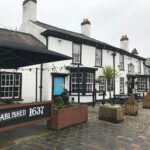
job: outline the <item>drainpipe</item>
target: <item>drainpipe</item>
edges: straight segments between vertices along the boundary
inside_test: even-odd
[[[80,93],[79,89],[80,91],[79,84],[79,64],[77,65],[78,71],[77,70],[78,74],[78,103],[80,103]]]
[[[40,90],[40,103],[42,100],[42,96],[43,92],[42,94],[43,84],[43,64],[41,64],[40,69],[40,88],[39,86]]]
[[[37,102],[37,92],[38,86],[37,88],[38,82],[38,68],[36,68],[36,81],[35,94],[35,102]]]
[[[40,71],[40,88],[39,86],[40,90],[40,103],[42,101],[42,97],[43,93],[42,88],[43,90],[43,64],[41,64]],[[48,49],[48,37],[46,35],[46,47],[44,48]]]
[[[115,84],[116,86],[115,82],[115,78],[114,76],[113,82],[114,86],[113,93],[113,104],[115,101],[115,91],[116,93],[115,86],[116,88]],[[113,57],[113,68],[115,72],[115,59],[116,53],[114,52],[112,53]]]

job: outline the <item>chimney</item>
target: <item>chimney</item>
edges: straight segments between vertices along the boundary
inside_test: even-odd
[[[135,55],[138,55],[138,52],[136,48],[134,48],[131,53]]]
[[[23,14],[22,23],[28,22],[29,20],[36,21],[37,6],[37,0],[24,0],[22,6],[23,4]]]
[[[129,50],[129,40],[127,36],[128,35],[123,35],[120,40],[120,45],[121,49],[123,49],[127,51]]]
[[[82,23],[81,24],[81,33],[89,37],[90,37],[91,28],[91,24],[89,20],[87,19],[83,19]]]

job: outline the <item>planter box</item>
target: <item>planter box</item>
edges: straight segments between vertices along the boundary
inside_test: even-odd
[[[143,101],[143,108],[150,109],[150,102],[148,101]]]
[[[127,104],[125,106],[125,114],[128,115],[134,116],[138,115],[138,105],[137,104],[133,105]]]
[[[124,120],[124,109],[122,107],[118,107],[116,108],[112,106],[113,107],[109,106],[100,106],[99,109],[99,119],[115,123],[123,122]]]
[[[76,105],[74,106],[68,107],[60,109],[54,110],[52,120],[49,120],[47,123],[47,127],[49,128],[58,130],[61,129],[75,125],[85,122],[87,122],[88,118],[88,106],[84,105]]]

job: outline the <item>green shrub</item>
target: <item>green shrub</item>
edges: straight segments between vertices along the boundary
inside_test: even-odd
[[[56,96],[54,103],[56,108],[62,108],[64,106],[64,102],[61,96],[57,97]]]

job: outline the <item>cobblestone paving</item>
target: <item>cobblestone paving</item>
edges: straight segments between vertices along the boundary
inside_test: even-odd
[[[99,120],[98,119],[98,104],[94,108],[89,106],[89,121],[83,124],[58,131],[52,130],[46,130],[45,124],[37,125],[35,126],[22,128],[11,131],[7,131],[0,135],[0,145],[1,145],[0,149],[13,150],[150,150],[150,110],[142,108],[140,103],[139,108],[139,112],[138,116],[134,117],[130,116],[126,116],[125,122],[118,124],[114,124]]]

